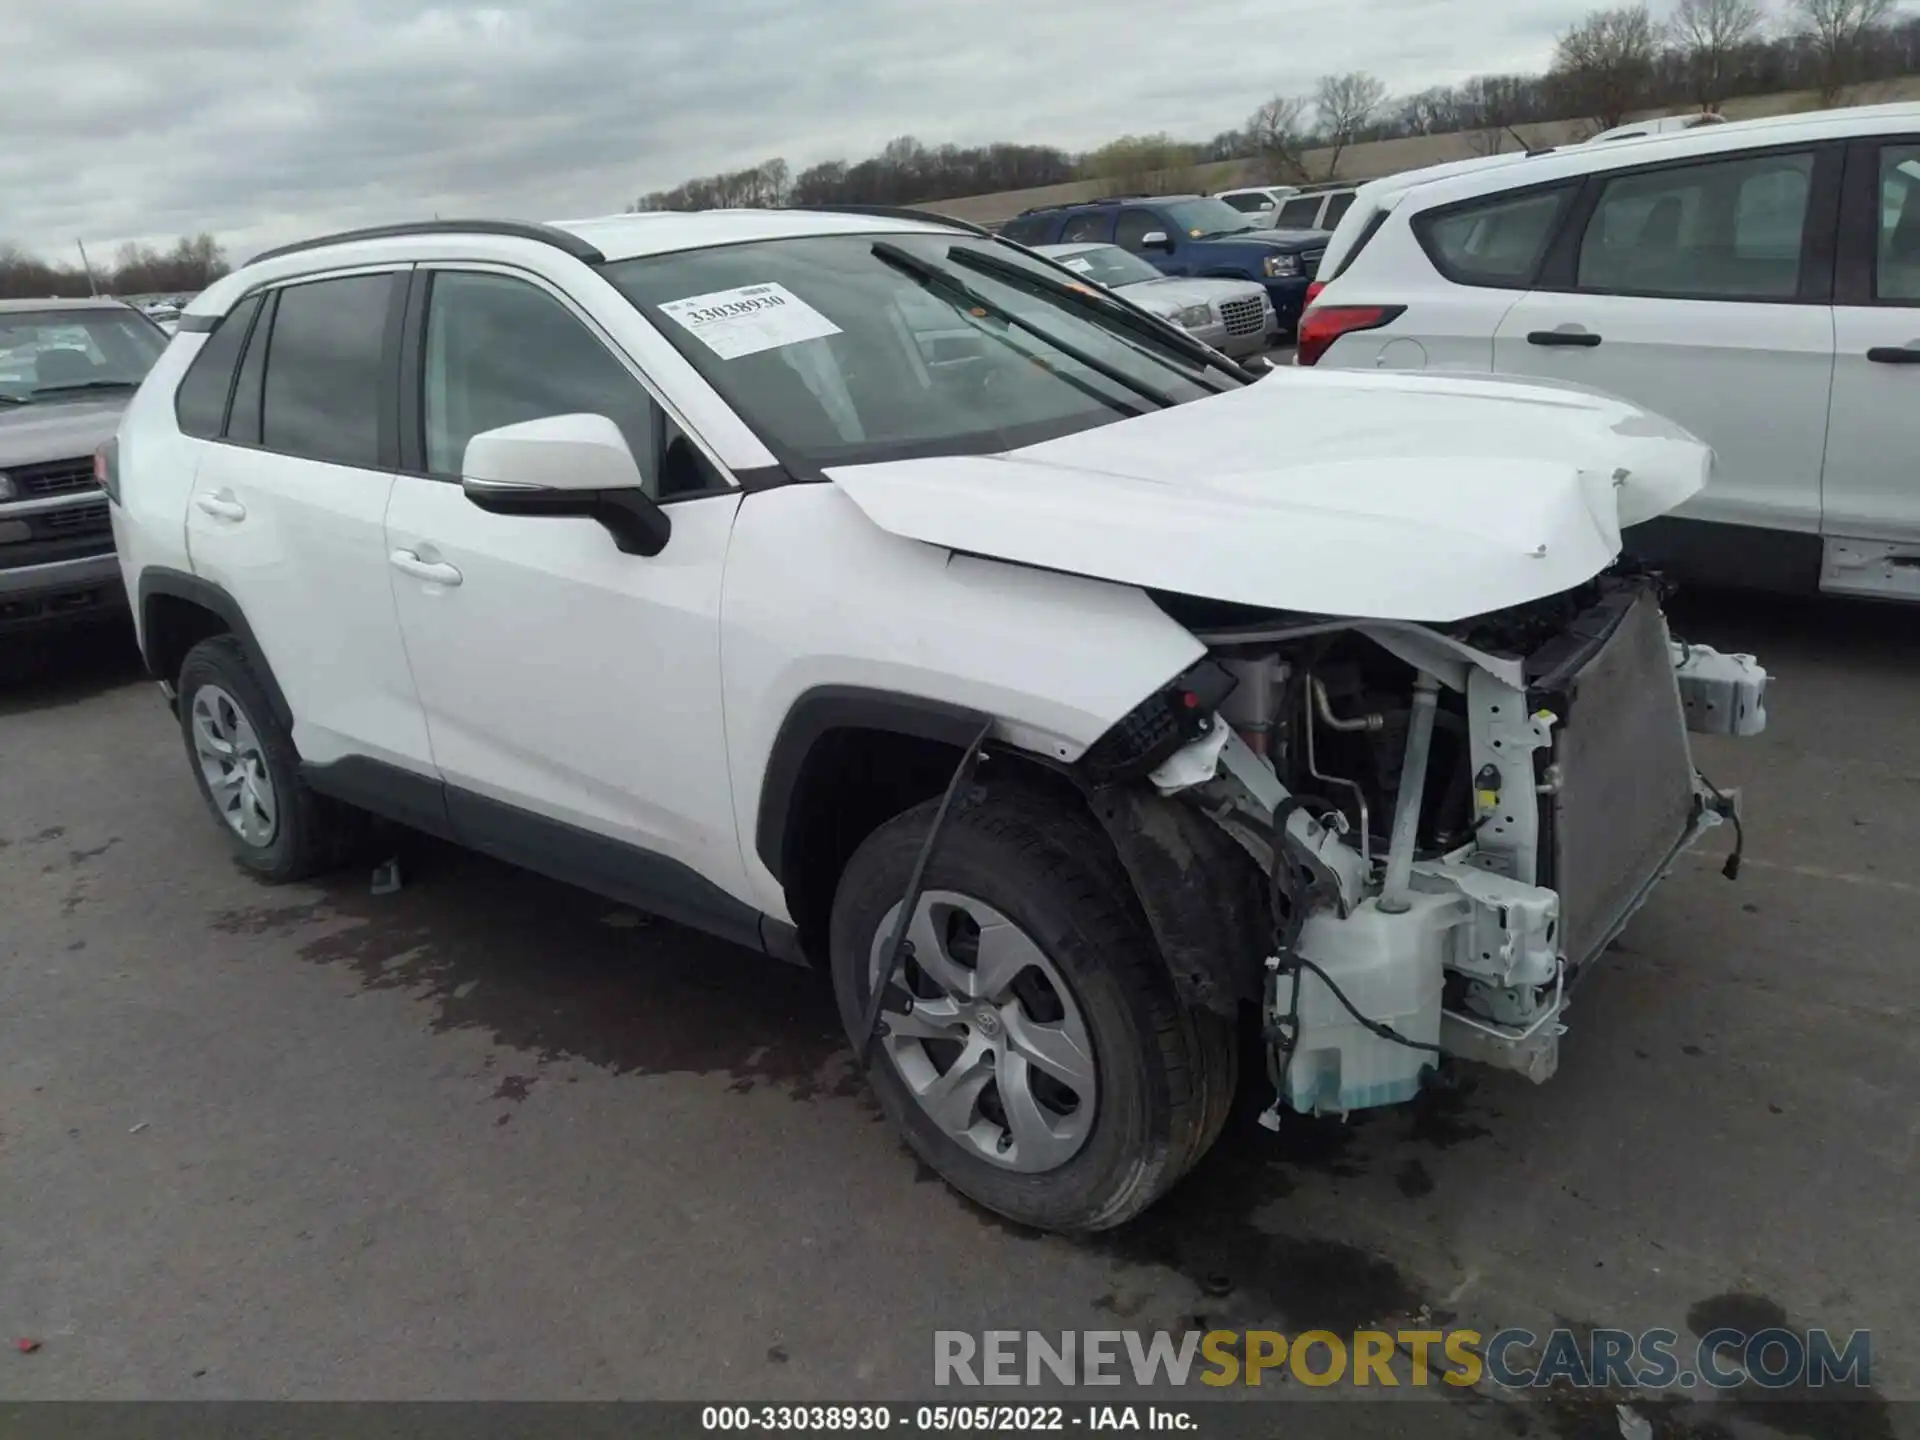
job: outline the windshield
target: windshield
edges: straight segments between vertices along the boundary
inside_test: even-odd
[[[167,338],[150,320],[120,308],[0,312],[0,402],[19,403],[136,387],[167,345]]]
[[[1165,278],[1159,270],[1139,257],[1117,246],[1099,246],[1064,254],[1052,254],[1057,263],[1105,286],[1119,287],[1139,282]]]
[[[1239,233],[1257,228],[1253,220],[1216,197],[1165,203],[1160,208],[1176,225],[1187,232],[1190,239],[1205,239]]]
[[[1235,382],[1125,307],[1008,245],[941,234],[906,233],[803,237],[658,255],[609,264],[603,270],[785,463],[813,468],[928,455],[996,453],[1119,420],[1232,387]]]

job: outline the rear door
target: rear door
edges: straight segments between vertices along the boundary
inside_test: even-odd
[[[269,291],[257,314],[235,380],[223,436],[202,451],[187,512],[187,544],[194,572],[218,585],[238,602],[294,714],[294,739],[303,760],[324,764],[355,755],[429,775],[434,771],[425,722],[410,673],[388,580],[383,524],[394,477],[394,376],[406,270],[381,268],[303,280]]]
[[[1834,312],[1836,355],[1823,486],[1824,590],[1920,600],[1920,435],[1920,133],[1860,140],[1851,146],[1847,158]]]
[[[1589,177],[1577,207],[1556,241],[1537,286],[1507,312],[1495,335],[1494,370],[1571,381],[1630,400],[1683,425],[1714,448],[1717,465],[1708,488],[1680,510],[1685,517],[1814,534],[1821,524],[1820,480],[1833,369],[1832,256],[1841,153],[1834,145],[1744,152],[1675,164],[1605,172]]]

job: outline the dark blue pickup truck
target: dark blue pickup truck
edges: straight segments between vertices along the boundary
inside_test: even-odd
[[[1280,328],[1293,332],[1329,238],[1323,231],[1258,230],[1247,216],[1218,199],[1198,196],[1129,197],[1030,209],[1001,227],[1000,235],[1024,245],[1105,241],[1135,252],[1166,275],[1250,279],[1263,284],[1271,297]]]

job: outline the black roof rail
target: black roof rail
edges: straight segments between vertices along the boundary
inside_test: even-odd
[[[814,213],[837,213],[850,215],[923,221],[949,225],[981,236],[990,236],[992,232],[979,224],[943,214],[911,207],[861,204],[804,204],[785,207],[791,210]]]
[[[273,248],[253,256],[246,264],[252,264],[326,246],[394,237],[439,234],[476,234],[505,236],[532,240],[551,245],[590,265],[602,264],[605,258],[601,251],[576,235],[554,226],[531,222],[487,219],[441,220],[437,219],[363,228],[321,236]]]

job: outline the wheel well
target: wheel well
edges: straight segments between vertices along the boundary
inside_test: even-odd
[[[149,671],[157,679],[169,682],[175,681],[187,653],[200,641],[232,631],[228,621],[216,612],[189,599],[166,593],[155,593],[147,599],[142,624],[143,648]]]
[[[853,725],[829,730],[816,737],[795,780],[785,833],[783,886],[804,954],[817,962],[824,962],[832,906],[841,875],[859,845],[886,821],[945,791],[965,747],[937,739]],[[1042,765],[1006,751],[990,751],[980,773],[981,784],[1012,784],[1058,792],[1065,803],[1081,807],[1085,802],[1067,779]]]

